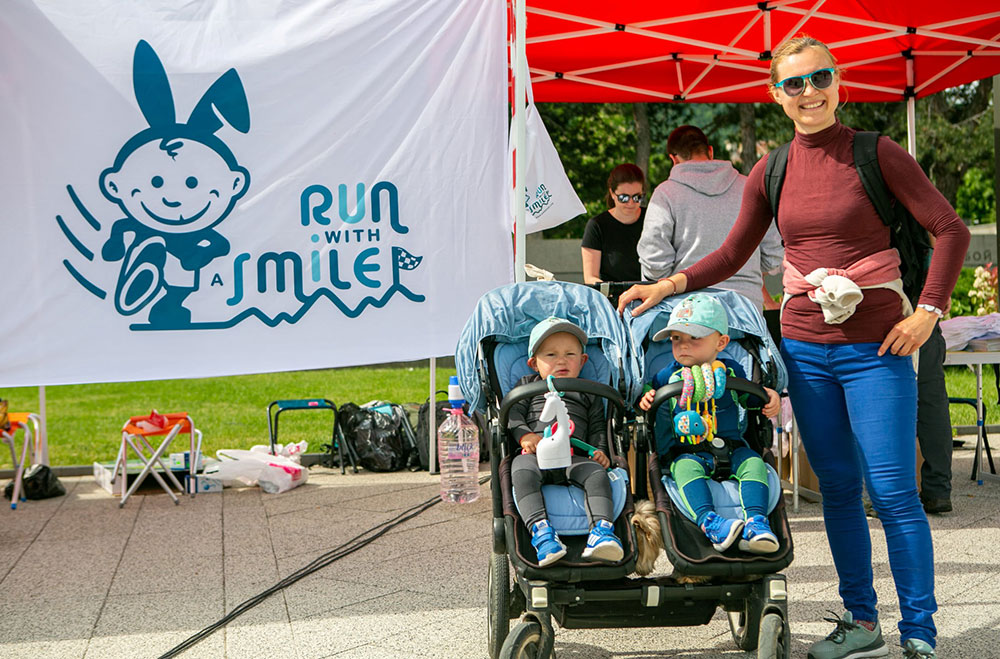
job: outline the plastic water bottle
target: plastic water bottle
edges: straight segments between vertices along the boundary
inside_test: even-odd
[[[478,428],[469,417],[464,414],[462,408],[464,401],[458,382],[457,376],[450,376],[448,389],[451,412],[438,428],[437,439],[441,489],[441,497],[444,502],[459,503],[469,503],[478,499],[480,492],[478,480],[479,472],[479,437]]]

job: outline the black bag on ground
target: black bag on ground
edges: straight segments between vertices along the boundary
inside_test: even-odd
[[[367,470],[375,472],[387,472],[400,470],[407,466],[413,447],[402,426],[405,413],[400,406],[388,404],[391,409],[391,413],[384,413],[368,407],[360,407],[353,403],[346,403],[338,409],[338,422],[342,428],[344,440],[358,458],[360,466]]]
[[[65,495],[66,489],[49,466],[42,464],[34,464],[23,473],[21,490],[25,499],[36,500]],[[14,482],[10,481],[3,490],[5,499],[10,500],[13,495]]]
[[[419,457],[419,468],[423,470],[429,470],[429,446],[428,442],[429,434],[428,426],[430,414],[430,404],[429,399],[419,407],[417,427],[415,432],[417,450]],[[490,458],[490,447],[489,436],[485,419],[481,413],[474,411],[471,416],[479,431],[479,448],[480,462],[487,462]],[[436,446],[436,430],[447,417],[450,409],[450,404],[448,400],[435,400],[435,406],[434,427],[435,431],[435,448]],[[468,412],[468,402],[463,404],[463,411]],[[437,394],[447,394],[447,391],[438,391]]]

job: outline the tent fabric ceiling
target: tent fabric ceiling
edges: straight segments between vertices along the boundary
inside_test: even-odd
[[[901,101],[912,95],[919,97],[1000,73],[1000,5],[994,0],[943,2],[939,0],[803,0],[783,0],[757,3],[744,0],[700,0],[678,3],[649,0],[616,3],[605,0],[527,0],[526,53],[536,102],[767,102],[769,52],[787,38],[804,32],[828,44],[844,71],[843,84],[851,102]]]

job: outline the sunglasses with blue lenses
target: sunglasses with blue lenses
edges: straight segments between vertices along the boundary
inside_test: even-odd
[[[789,77],[775,84],[775,86],[783,90],[787,96],[794,97],[799,95],[805,90],[805,81],[807,78],[815,90],[822,90],[828,88],[832,84],[835,70],[833,67],[820,69],[806,75]]]
[[[625,194],[616,194],[615,196],[620,203],[627,203],[631,200],[632,202],[639,203],[644,199],[644,195],[640,193],[631,195]]]

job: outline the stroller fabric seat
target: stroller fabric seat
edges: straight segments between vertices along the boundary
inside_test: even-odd
[[[493,363],[501,389],[501,395],[506,395],[524,377],[535,373],[528,365],[527,340],[516,342],[504,342],[497,345],[493,355]],[[589,343],[585,348],[589,360],[583,365],[579,378],[604,383],[611,381],[612,368],[599,345]]]
[[[591,524],[585,502],[584,490],[575,485],[548,484],[542,486],[542,494],[550,526],[561,535],[585,535],[589,533]],[[620,516],[625,504],[628,485],[628,474],[623,468],[615,467],[607,472],[611,483],[614,518],[616,519]]]
[[[720,515],[729,519],[742,519],[743,515],[740,503],[739,484],[735,479],[727,479],[723,481],[708,479],[709,488],[715,510]],[[771,465],[765,463],[768,476],[768,499],[767,514],[771,513],[777,505],[782,493],[779,476]],[[676,507],[682,514],[693,522],[694,518],[683,502],[679,488],[673,478],[668,475],[664,475],[661,480],[667,492]]]
[[[564,318],[578,325],[588,336],[587,354],[591,357],[581,373],[581,378],[609,385],[613,388],[624,387],[626,400],[635,400],[642,392],[641,367],[629,351],[626,331],[617,312],[602,294],[590,287],[568,282],[549,281],[545,282],[526,282],[499,287],[482,295],[461,333],[455,353],[455,363],[462,391],[471,408],[486,412],[486,402],[478,379],[477,357],[482,341],[488,337],[497,343],[497,352],[493,355],[490,370],[499,382],[498,396],[502,398],[522,375],[527,375],[527,343],[531,331],[537,323],[551,316]]]

